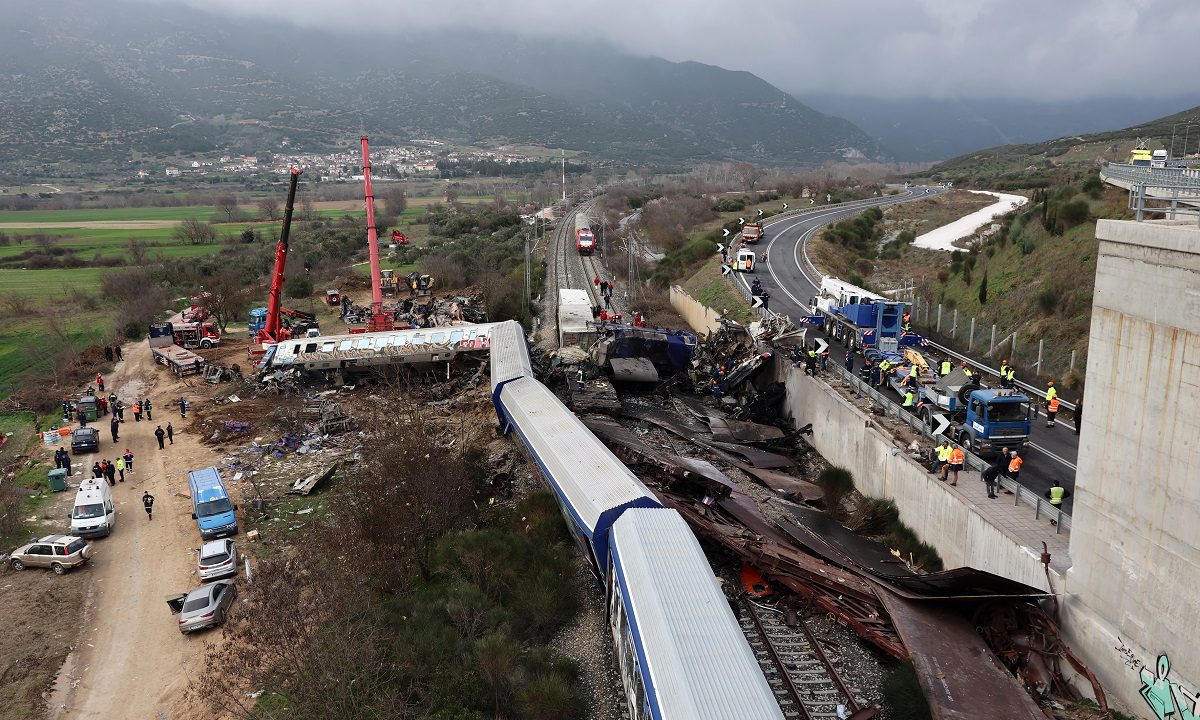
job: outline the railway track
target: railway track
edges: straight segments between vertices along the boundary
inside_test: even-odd
[[[833,662],[822,648],[820,642],[799,618],[790,611],[782,611],[743,598],[739,622],[787,719],[792,720],[837,720],[859,710],[859,705],[852,692],[839,675]]]

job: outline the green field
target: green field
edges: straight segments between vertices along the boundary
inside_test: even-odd
[[[193,217],[208,218],[217,211],[213,206],[181,206],[174,207],[122,208],[59,210],[11,211],[0,211],[0,223],[52,223],[108,221],[113,222],[140,221],[180,221]]]

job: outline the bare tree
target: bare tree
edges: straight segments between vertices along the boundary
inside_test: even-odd
[[[255,292],[255,288],[246,282],[239,271],[232,267],[227,267],[204,282],[204,289],[207,294],[202,297],[201,306],[208,310],[224,332],[230,322],[243,316]]]
[[[173,236],[179,242],[194,245],[210,244],[215,241],[216,235],[214,228],[209,224],[190,217],[176,227]]]
[[[406,190],[402,187],[397,187],[393,186],[388,188],[384,193],[382,198],[384,202],[387,213],[392,216],[400,216],[407,208],[407,195]]]
[[[237,198],[231,194],[225,194],[217,197],[214,202],[215,209],[225,217],[225,222],[235,222],[240,218],[241,214]]]
[[[270,221],[274,221],[280,218],[280,206],[278,200],[272,196],[268,195],[263,197],[257,202],[257,206],[263,218]]]
[[[734,172],[740,182],[745,190],[750,191],[755,190],[763,175],[762,170],[749,163],[737,163],[734,168]]]

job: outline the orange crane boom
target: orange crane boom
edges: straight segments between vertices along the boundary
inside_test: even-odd
[[[361,143],[367,222],[368,247],[372,287],[371,316],[368,323],[368,332],[373,332],[393,329],[393,317],[383,311],[383,302],[377,228],[374,215],[374,200],[371,177],[371,166],[369,158],[368,136],[361,136]]]

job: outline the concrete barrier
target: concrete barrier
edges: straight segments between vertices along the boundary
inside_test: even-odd
[[[980,508],[939,480],[906,454],[896,439],[872,417],[848,401],[823,381],[806,376],[801,369],[781,364],[777,371],[787,390],[786,409],[797,427],[812,422],[812,445],[829,463],[848,469],[854,476],[857,489],[866,496],[893,499],[903,521],[924,541],[937,549],[947,568],[966,566],[988,571],[1041,589],[1049,589],[1038,553],[989,519]],[[979,482],[978,472],[963,472],[959,482]],[[1054,584],[1061,590],[1058,576]]]
[[[672,285],[670,291],[670,300],[672,305],[696,332],[707,334],[720,328],[719,313],[702,304],[685,291],[680,286]]]

